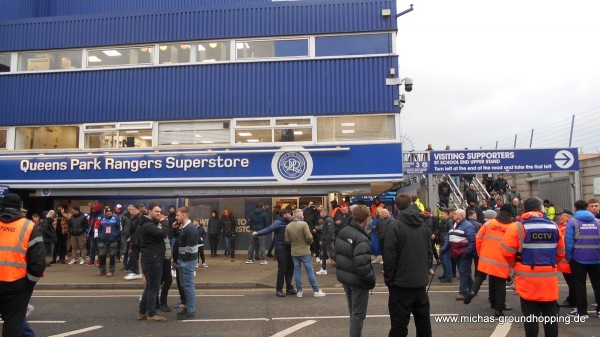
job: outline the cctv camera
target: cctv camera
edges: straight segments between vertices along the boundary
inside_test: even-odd
[[[405,97],[405,96],[403,93],[400,97],[400,101],[401,103],[405,103],[406,102]]]
[[[405,91],[408,92],[412,91],[413,85],[413,80],[410,78],[404,78],[403,81],[405,85]]]

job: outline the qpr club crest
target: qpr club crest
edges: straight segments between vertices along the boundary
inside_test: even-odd
[[[303,152],[295,151],[293,152],[280,152],[275,154],[272,163],[272,172],[279,182],[305,182],[312,172],[313,164],[311,156],[308,152]]]

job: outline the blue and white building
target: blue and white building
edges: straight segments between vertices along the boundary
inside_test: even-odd
[[[211,209],[238,208],[240,198],[250,204],[259,199],[272,204],[276,198],[331,197],[332,193],[372,195],[381,193],[402,179],[401,145],[399,131],[400,94],[395,0],[272,1],[252,0],[2,0],[0,10],[0,184],[26,197],[26,205],[44,204],[46,208],[59,200],[115,200],[156,198],[202,208],[202,214]]]

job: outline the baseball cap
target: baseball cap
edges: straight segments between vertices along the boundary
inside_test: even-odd
[[[556,215],[560,215],[564,213],[568,214],[572,216],[574,215],[572,211],[567,209],[563,209],[561,210],[557,212],[556,211]]]

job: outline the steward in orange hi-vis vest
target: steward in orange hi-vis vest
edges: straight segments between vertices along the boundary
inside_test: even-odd
[[[41,235],[30,220],[24,219],[21,213],[22,201],[18,195],[9,193],[0,202],[0,314],[3,320],[2,337],[20,337],[27,308],[34,287],[46,268],[45,251]]]
[[[510,227],[515,226],[511,214],[509,205],[503,205],[498,213],[497,217],[488,221],[481,227],[476,236],[476,247],[479,257],[479,262],[476,268],[481,272],[476,275],[471,291],[465,296],[464,303],[468,305],[477,294],[484,280],[489,276],[489,298],[493,309],[495,309],[495,316],[504,316],[503,311],[513,309],[506,306],[506,281],[509,276],[510,270],[510,266],[502,254],[500,246],[506,231]]]
[[[559,294],[558,286],[557,263],[565,257],[565,243],[556,225],[544,215],[541,198],[536,197],[529,197],[523,202],[524,212],[518,219],[515,226],[508,227],[501,244],[501,251],[507,262],[514,267],[515,275],[515,290],[520,297],[521,307],[523,316],[544,316],[544,336],[558,336],[558,322],[552,322],[549,318],[558,315],[558,306],[556,302]],[[538,320],[534,320],[524,323],[525,336],[537,336],[539,331]]]

